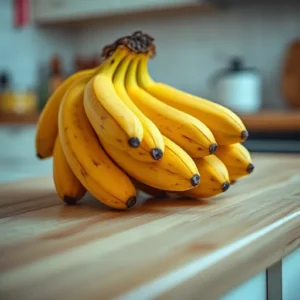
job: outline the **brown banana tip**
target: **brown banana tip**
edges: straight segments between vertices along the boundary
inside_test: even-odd
[[[128,141],[128,143],[131,147],[136,148],[140,146],[140,140],[136,137],[131,137]]]
[[[228,190],[230,186],[230,183],[228,182],[224,182],[222,185],[222,192],[224,192]]]
[[[247,168],[247,171],[249,174],[253,172],[255,168],[255,166],[251,163],[250,163]]]
[[[213,145],[212,143],[209,147],[209,153],[211,154],[215,153],[215,152],[217,149],[218,146],[215,142]]]
[[[133,196],[129,198],[126,203],[127,208],[131,208],[132,207],[136,204],[137,200],[135,196]]]
[[[39,153],[36,153],[36,157],[40,159],[43,159],[43,155],[42,157]]]
[[[191,179],[191,183],[193,187],[194,185],[194,187],[198,185],[200,182],[200,175],[198,174],[194,174]]]
[[[248,131],[245,130],[241,132],[241,137],[243,141],[247,140],[249,136],[249,135]]]
[[[152,157],[154,160],[158,160],[162,159],[163,155],[163,151],[161,149],[157,148],[153,148],[150,153]]]
[[[64,196],[63,200],[66,204],[71,205],[76,205],[77,203],[77,202],[76,198],[68,196]]]

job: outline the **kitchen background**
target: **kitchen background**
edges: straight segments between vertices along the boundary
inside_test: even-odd
[[[164,81],[186,91],[221,103],[240,113],[252,136],[246,144],[253,151],[292,152],[300,152],[300,95],[300,65],[297,69],[300,59],[299,45],[293,46],[293,51],[289,50],[293,42],[300,38],[300,4],[295,1],[279,1],[275,4],[270,1],[201,1],[191,0],[100,1],[91,0],[87,1],[71,0],[41,0],[37,1],[21,0],[0,0],[0,33],[1,37],[0,58],[1,88],[0,139],[0,180],[4,181],[47,173],[51,172],[51,160],[41,162],[35,158],[34,147],[34,131],[39,112],[45,103],[49,94],[55,89],[66,76],[79,69],[90,67],[97,64],[102,47],[119,37],[140,29],[155,37],[158,53],[155,59],[150,65],[150,72],[155,79]],[[283,83],[291,76],[294,84],[289,85],[288,92]]]

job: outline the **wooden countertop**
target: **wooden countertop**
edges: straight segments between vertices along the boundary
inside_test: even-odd
[[[265,269],[295,249],[300,245],[300,155],[255,155],[256,171],[251,176],[241,181],[224,194],[210,201],[164,199],[148,200],[136,208],[126,212],[119,212],[105,209],[99,202],[89,197],[79,206],[67,207],[55,195],[51,177],[47,177],[0,185],[0,252],[0,293],[2,299],[105,299],[117,296],[121,299],[151,299],[150,295],[162,299],[182,299],[201,294],[202,299],[217,298],[253,275]]]
[[[295,131],[300,132],[300,110],[293,110],[287,111],[265,110],[257,113],[244,115],[240,116],[249,131],[266,132],[282,132],[286,131],[293,132]]]

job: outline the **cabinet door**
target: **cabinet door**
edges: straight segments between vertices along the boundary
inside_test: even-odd
[[[283,287],[282,285],[283,293],[283,300],[296,300],[300,299],[300,249],[298,249],[283,259],[282,272],[282,281]]]
[[[33,3],[33,11],[34,19],[38,22],[47,22],[63,20],[74,20],[96,16],[116,14],[121,13],[128,13],[136,11],[149,10],[153,10],[163,8],[167,8],[178,7],[193,4],[200,4],[202,1],[192,0],[142,0],[144,1],[130,0],[123,1],[121,0],[87,0],[83,1],[81,0],[35,0]]]
[[[0,153],[0,182],[16,180],[48,174],[51,174],[52,166],[52,159],[47,159],[43,160],[37,159],[35,152],[35,134],[36,126],[26,125],[19,126],[17,125],[10,125],[8,126],[0,126],[0,138],[1,142]]]
[[[234,289],[224,296],[219,299],[221,300],[255,300],[266,300],[266,274],[267,273],[263,272],[255,276],[250,279]]]

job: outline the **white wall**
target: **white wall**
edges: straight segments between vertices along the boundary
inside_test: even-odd
[[[300,4],[284,4],[283,0],[281,5],[268,4],[262,5],[247,5],[235,4],[231,7],[215,12],[208,12],[194,11],[154,13],[144,15],[119,17],[83,24],[76,28],[76,41],[75,50],[83,54],[93,53],[100,50],[106,44],[121,36],[139,29],[147,32],[155,37],[158,49],[158,54],[150,66],[150,70],[154,79],[161,80],[190,92],[210,98],[211,92],[208,79],[218,70],[227,63],[227,58],[232,55],[241,55],[245,58],[247,65],[256,67],[261,70],[264,82],[263,89],[264,106],[279,108],[285,106],[280,91],[280,75],[284,51],[290,40],[298,36],[300,32]]]
[[[48,60],[52,54],[56,52],[62,56],[64,65],[66,66],[66,70],[69,71],[72,58],[72,37],[67,30],[57,29],[36,29],[33,25],[29,25],[23,28],[14,28],[12,18],[12,0],[0,0],[0,71],[5,70],[9,72],[14,88],[23,88],[34,87],[36,84],[38,72],[38,67],[39,63],[48,63]]]

